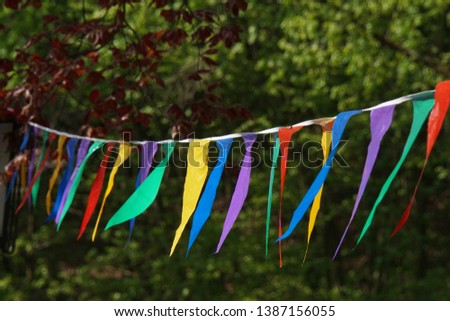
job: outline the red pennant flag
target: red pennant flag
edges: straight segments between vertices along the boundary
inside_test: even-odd
[[[110,153],[110,149],[114,146],[114,143],[107,143],[105,152],[104,157],[94,180],[88,197],[88,201],[85,212],[83,217],[82,222],[77,240],[79,240],[83,234],[92,216],[98,202],[102,189],[107,166],[104,165],[108,163]]]
[[[437,84],[435,90],[435,103],[428,120],[427,137],[427,143],[426,156],[422,170],[416,185],[411,199],[404,213],[392,234],[391,237],[398,233],[408,219],[418,187],[421,181],[423,175],[430,155],[443,124],[450,102],[450,81],[445,81]]]
[[[282,230],[282,200],[285,182],[286,172],[286,168],[288,157],[288,150],[292,135],[303,127],[299,126],[298,127],[282,128],[280,129],[278,134],[280,142],[280,151],[281,157],[280,166],[281,164],[280,170],[281,178],[280,182],[279,211],[279,228],[278,230],[280,238],[283,233]],[[281,242],[279,242],[279,256],[280,268],[283,265],[282,256]]]

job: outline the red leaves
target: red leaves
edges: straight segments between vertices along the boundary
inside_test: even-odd
[[[222,21],[233,21],[227,18],[246,9],[248,2],[241,0],[229,0],[225,2],[225,12],[223,7],[211,10],[200,2],[192,9],[186,1],[155,0],[145,2],[154,7],[145,12],[160,17],[159,31],[154,25],[142,25],[139,30],[134,30],[133,14],[142,7],[131,5],[141,0],[99,0],[90,4],[89,9],[104,13],[111,8],[111,14],[99,14],[94,20],[80,12],[61,12],[55,15],[36,11],[37,18],[41,18],[42,23],[36,25],[36,32],[26,39],[24,48],[17,48],[14,60],[0,59],[0,106],[8,106],[24,122],[30,118],[41,119],[40,111],[55,105],[69,106],[75,103],[87,109],[82,118],[87,128],[102,128],[91,131],[93,135],[103,135],[109,130],[120,130],[127,127],[148,126],[151,116],[140,111],[149,106],[168,106],[166,114],[181,137],[189,133],[196,122],[209,123],[226,113],[229,118],[246,116],[244,109],[225,107],[217,89],[220,84],[212,83],[214,67],[220,64],[218,45],[222,43],[229,48],[239,40],[240,29],[235,26],[218,24],[218,14],[229,15]],[[16,10],[30,6],[41,7],[41,0],[3,0],[4,6]],[[184,65],[172,63],[173,56],[177,57],[180,53],[188,55]],[[174,90],[174,78],[177,84],[186,85],[190,93],[186,96],[183,91]],[[15,73],[14,79],[19,79],[19,83],[10,84],[11,72]],[[2,21],[0,31],[8,27],[8,21]],[[87,123],[94,118],[97,127],[92,127]],[[188,61],[201,61],[195,68]],[[21,15],[20,11],[14,15]]]
[[[204,42],[213,34],[213,30],[211,27],[207,26],[200,26],[191,36],[193,40],[199,40],[200,42]]]
[[[211,92],[215,90],[215,89],[219,87],[219,83],[214,83],[210,85],[209,85],[207,89],[208,92]]]
[[[214,110],[214,109],[211,105],[206,102],[202,101],[196,101],[191,105],[192,115],[192,120],[195,121],[199,120],[203,123],[206,124],[210,124],[215,117]]]
[[[4,0],[4,6],[14,10],[18,10],[20,2],[22,1],[20,0]]]
[[[187,79],[190,80],[198,81],[202,80],[202,79],[199,73],[198,72],[194,72],[196,73],[191,73],[193,74],[189,75]]]
[[[42,1],[40,0],[32,0],[31,3],[34,8],[38,9],[42,7]]]
[[[193,19],[193,15],[188,11],[187,10],[183,10],[181,14],[182,14],[182,17],[184,21],[190,24],[191,24]]]
[[[102,74],[96,71],[93,71],[89,73],[87,77],[87,81],[91,84],[95,85],[101,81],[103,81],[105,79]]]
[[[175,45],[181,46],[183,40],[187,38],[187,34],[185,30],[178,28],[176,29],[168,30],[162,35],[161,39],[162,41],[167,43],[172,46],[177,46]]]
[[[209,10],[197,10],[193,12],[193,17],[194,17],[198,20],[210,23],[214,23],[216,15],[215,13]]]
[[[181,10],[166,9],[162,10],[160,14],[164,17],[167,22],[171,23],[181,18],[186,22],[190,24],[192,23],[193,18],[193,14],[186,10]]]
[[[13,70],[13,64],[11,60],[7,59],[0,59],[0,72],[5,74]]]
[[[235,105],[229,108],[224,111],[225,116],[230,120],[236,119],[237,118],[241,118],[247,120],[251,119],[252,118],[251,115],[246,108],[240,105]]]
[[[22,1],[20,0],[4,0],[4,6],[14,10],[18,10],[20,5]],[[32,5],[33,7],[37,9],[41,8],[42,4],[41,0],[30,0],[26,2],[21,6],[22,9],[28,6]]]
[[[153,0],[155,1],[151,2],[155,4],[157,8],[160,8],[165,6],[170,2],[167,0]]]
[[[170,117],[174,117],[175,119],[179,119],[183,117],[184,117],[184,113],[182,109],[176,104],[171,104],[166,111],[166,115]]]
[[[89,95],[89,101],[93,104],[97,103],[100,97],[100,91],[97,89],[95,89],[91,91]]]
[[[244,11],[246,10],[248,5],[246,1],[244,0],[227,0],[225,7],[229,10],[236,16],[240,15],[239,14],[239,11]]]
[[[202,57],[206,64],[210,65],[211,66],[218,66],[218,63],[215,61],[207,57]]]
[[[242,31],[239,27],[234,25],[229,25],[231,26],[224,26],[220,29],[219,33],[214,36],[210,41],[210,46],[214,46],[218,44],[221,40],[224,42],[226,47],[229,48],[235,43],[240,42],[240,38],[239,35]]]
[[[119,100],[124,100],[126,96],[125,91],[126,90],[118,88],[114,90],[113,91],[111,95],[116,99]]]
[[[152,77],[161,88],[165,88],[166,86],[164,82],[159,76],[155,75]]]
[[[167,22],[171,22],[175,21],[178,17],[179,15],[179,11],[175,10],[168,10],[166,9],[161,11],[161,16],[163,16]]]

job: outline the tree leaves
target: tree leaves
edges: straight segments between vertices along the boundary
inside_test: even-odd
[[[89,95],[89,101],[93,104],[97,103],[100,97],[100,91],[98,89],[94,89],[94,91],[93,89]]]
[[[0,105],[18,105],[14,112],[23,116],[41,118],[43,114],[54,115],[46,112],[47,106],[68,104],[86,112],[80,119],[86,127],[91,119],[103,128],[120,132],[121,128],[148,123],[150,117],[144,117],[143,109],[153,106],[165,108],[176,103],[188,110],[197,105],[208,106],[206,115],[174,113],[171,121],[186,132],[191,131],[196,122],[210,122],[221,115],[226,108],[218,91],[215,95],[207,94],[205,88],[216,82],[212,74],[220,64],[218,57],[220,44],[224,43],[228,49],[240,40],[239,33],[243,31],[233,24],[218,24],[221,19],[246,9],[246,2],[242,0],[222,3],[212,10],[210,6],[205,4],[193,6],[186,1],[114,0],[102,0],[91,4],[84,3],[44,5],[43,10],[32,10],[32,18],[45,22],[43,26],[33,26],[33,32],[23,35],[23,46],[19,40],[14,60],[3,58],[0,62],[0,72],[9,76],[0,79],[1,90]],[[28,6],[41,7],[40,1],[20,1],[6,0],[4,5],[16,11],[17,19],[31,13],[20,10]],[[173,90],[173,78],[184,80],[182,86],[192,93],[188,96]],[[135,24],[142,10],[146,10],[148,23]],[[174,59],[176,55],[181,55],[184,66]],[[20,108],[27,104],[27,113],[21,113]],[[124,114],[125,106],[133,106],[132,110]],[[198,61],[196,66],[192,67],[192,60]],[[184,74],[179,78],[180,66]],[[10,86],[10,79],[15,79],[15,83]],[[26,121],[27,117],[21,117],[21,121]]]

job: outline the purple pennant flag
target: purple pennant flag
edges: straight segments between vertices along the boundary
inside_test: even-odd
[[[158,146],[155,142],[147,142],[142,145],[142,146],[141,169],[139,185],[146,179],[150,170],[153,160],[155,153],[157,152]]]
[[[241,168],[232,198],[228,212],[224,223],[222,232],[219,243],[217,247],[216,253],[219,252],[226,238],[238,216],[242,208],[244,202],[247,196],[249,186],[252,167],[251,149],[257,137],[257,134],[247,134],[243,136],[246,152],[243,160],[241,166]]]
[[[65,188],[59,208],[57,214],[55,221],[58,224],[68,196],[68,194],[70,190],[75,178],[77,175],[78,170],[85,157],[87,153],[90,142],[89,140],[82,140],[79,147],[77,155],[76,165],[74,170]]]
[[[370,119],[371,135],[372,137],[368,147],[368,151],[365,164],[363,171],[361,183],[358,192],[356,200],[350,219],[342,236],[338,246],[334,254],[333,259],[337,256],[344,239],[353,220],[366,187],[378,154],[381,142],[384,136],[391,124],[395,105],[373,110],[370,115]]]

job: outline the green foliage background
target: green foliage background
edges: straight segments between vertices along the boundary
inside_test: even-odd
[[[267,258],[264,251],[265,222],[269,168],[263,165],[254,168],[248,199],[220,253],[213,256],[236,180],[237,168],[227,170],[220,185],[212,216],[201,233],[188,258],[184,258],[189,228],[185,232],[173,257],[168,256],[174,233],[179,222],[185,170],[174,166],[168,167],[157,201],[145,214],[139,217],[131,242],[126,244],[128,232],[126,224],[102,233],[95,243],[90,242],[91,225],[82,240],[75,241],[98,162],[94,159],[84,173],[86,177],[59,232],[45,222],[44,202],[49,173],[42,179],[41,202],[36,210],[20,213],[16,253],[6,258],[10,269],[0,268],[0,298],[7,300],[360,300],[450,300],[449,213],[450,208],[449,163],[450,124],[447,118],[428,165],[412,214],[403,231],[393,239],[389,237],[409,199],[424,159],[426,132],[424,128],[400,173],[377,212],[372,227],[360,246],[352,251],[355,241],[383,183],[399,158],[411,121],[411,105],[403,104],[396,109],[392,126],[382,144],[380,155],[358,213],[337,260],[330,260],[351,213],[358,188],[370,135],[367,115],[356,116],[350,122],[343,138],[350,140],[341,152],[350,167],[333,167],[324,188],[324,196],[306,261],[301,265],[306,245],[307,217],[284,245],[284,267],[280,270],[276,245],[272,244]],[[209,126],[200,126],[195,133],[199,136],[254,130],[280,125],[289,125],[306,119],[337,115],[338,111],[367,107],[392,98],[419,91],[433,89],[436,83],[449,77],[450,49],[450,3],[438,0],[413,1],[399,0],[377,1],[319,1],[249,1],[249,8],[237,21],[244,30],[242,43],[219,54],[221,63],[215,75],[222,83],[221,92],[229,104],[239,103],[249,108],[254,119],[244,122],[218,121]],[[301,166],[288,169],[283,205],[283,216],[285,225],[318,171]],[[27,9],[24,20],[1,8],[0,21],[7,16],[16,33],[0,41],[0,54],[13,56],[12,47],[32,31],[42,13]],[[137,169],[120,169],[103,218],[103,225],[133,190]],[[304,128],[295,138],[294,151],[300,151],[303,141],[320,139],[320,128]],[[149,138],[169,136],[166,123],[155,121],[144,135]],[[276,233],[279,180],[276,176],[270,237],[274,242]],[[43,11],[68,15],[77,5],[47,4]],[[76,108],[63,114],[60,126],[69,128],[77,112]],[[258,150],[266,158],[270,142],[266,137]],[[175,56],[173,66],[180,66],[180,56]],[[167,66],[167,75],[174,74],[174,70]],[[185,157],[182,151],[177,151],[175,157]],[[137,28],[147,20],[136,20]]]

